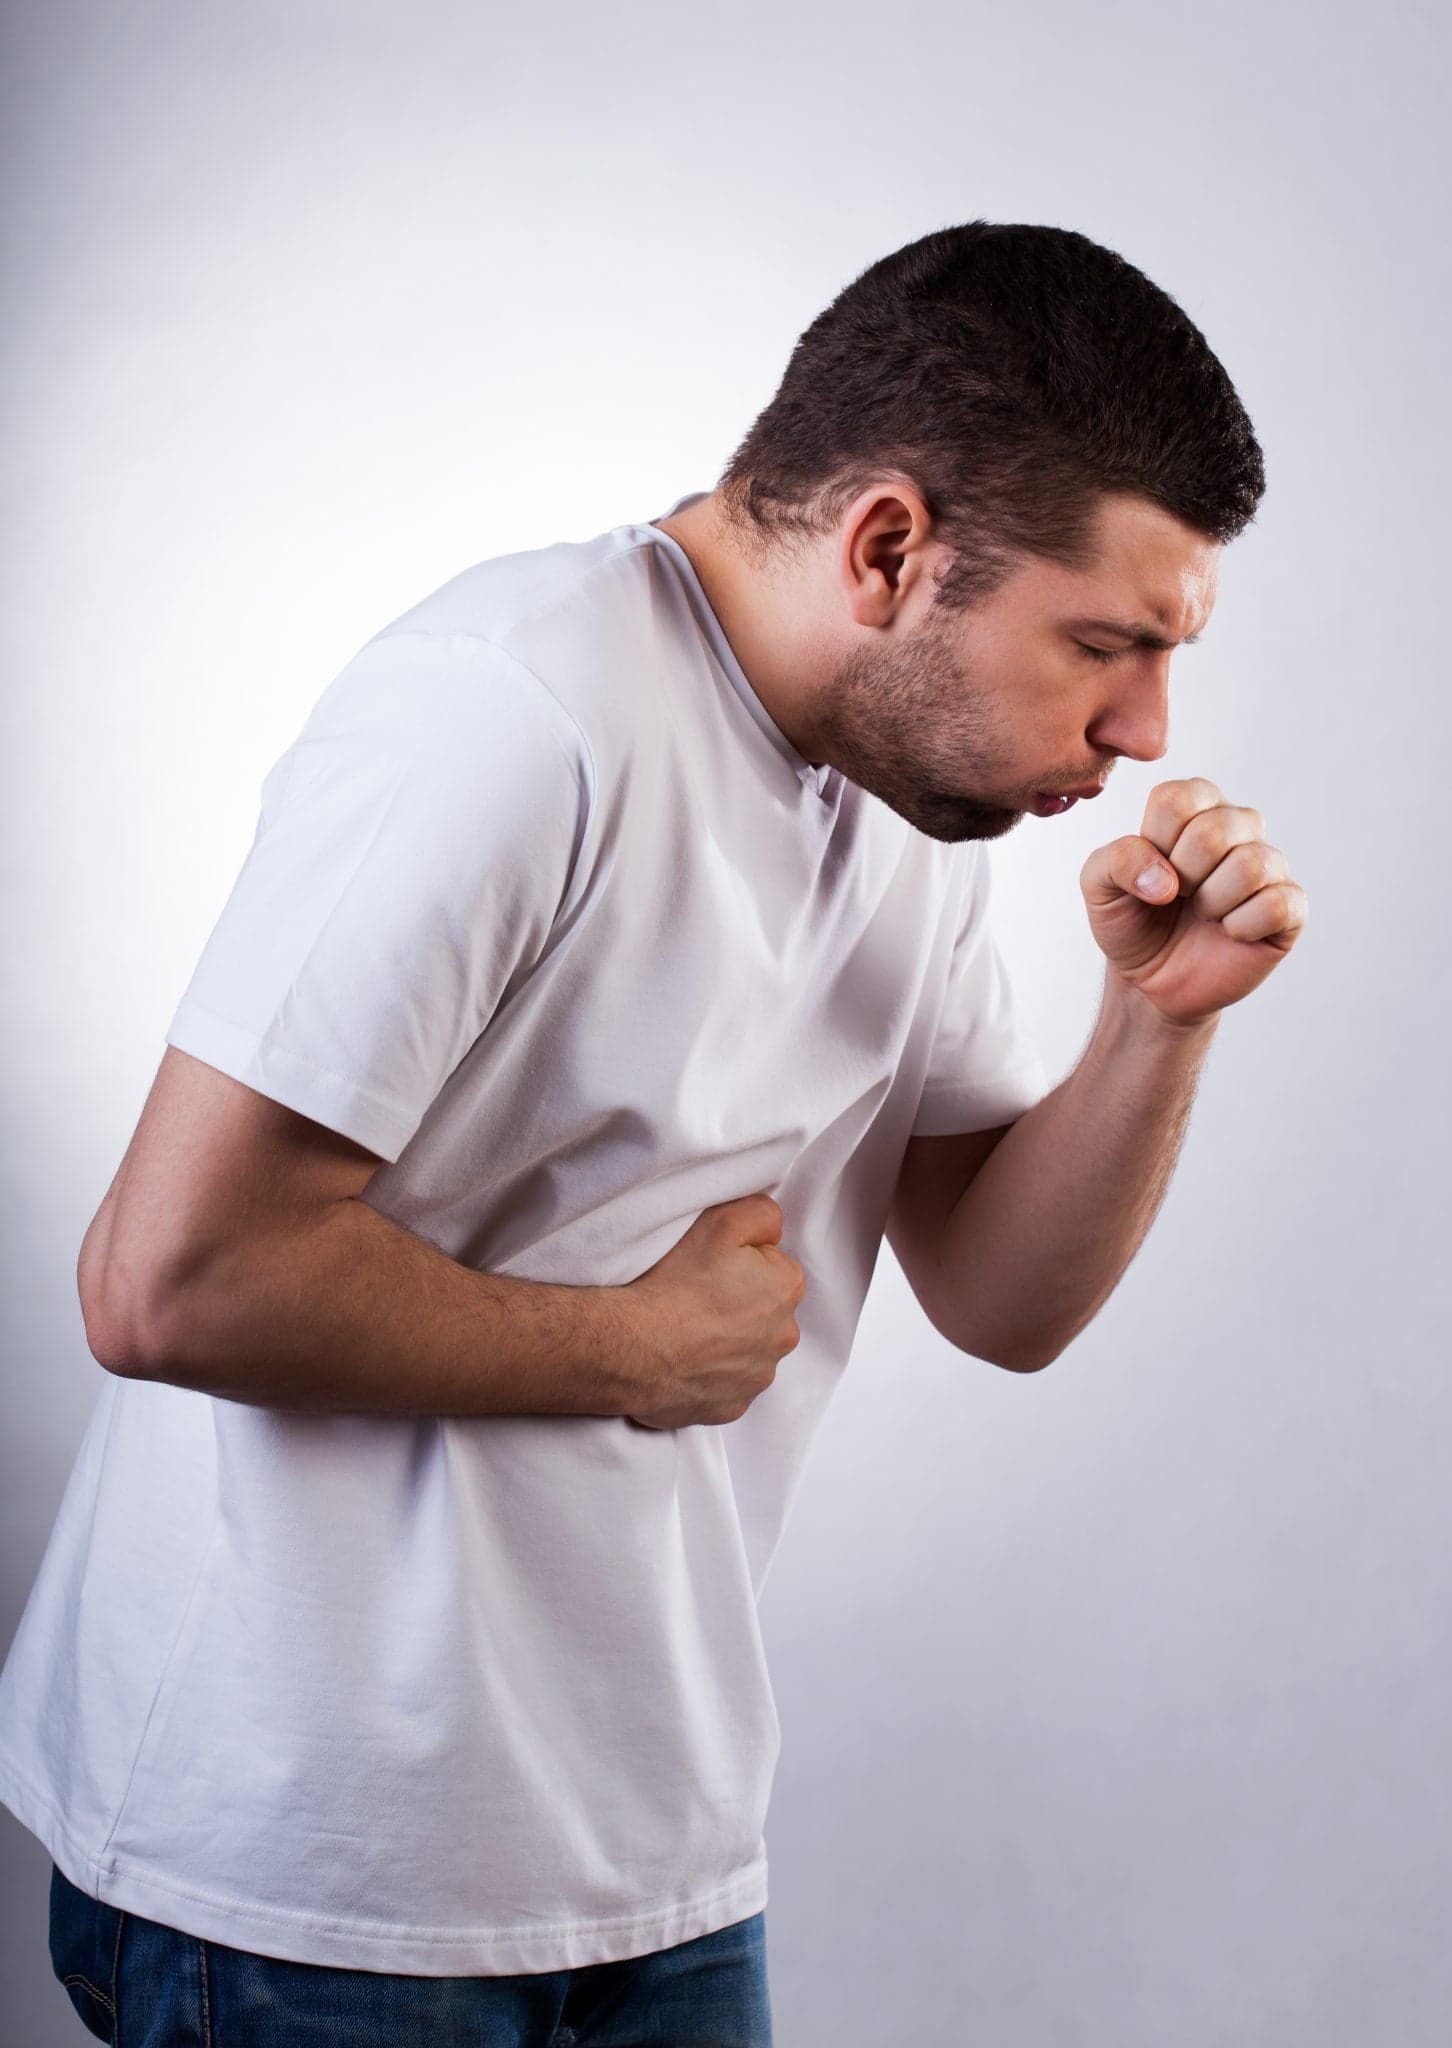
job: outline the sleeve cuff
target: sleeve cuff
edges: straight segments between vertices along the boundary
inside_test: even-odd
[[[275,1101],[376,1152],[388,1163],[395,1163],[419,1124],[405,1110],[350,1080],[317,1067],[275,1046],[269,1046],[252,1030],[214,1014],[190,999],[183,999],[164,1034],[167,1043]]]
[[[925,1088],[909,1135],[944,1135],[988,1129],[1011,1123],[1049,1093],[1052,1083],[1038,1054],[1027,1054],[999,1072],[990,1086]]]

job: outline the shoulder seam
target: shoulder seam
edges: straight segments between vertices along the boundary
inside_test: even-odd
[[[465,630],[443,632],[427,629],[386,627],[374,636],[373,640],[413,638],[436,642],[468,641],[491,649],[536,685],[558,717],[564,720],[577,736],[587,768],[587,794],[591,810],[597,805],[599,784],[598,767],[588,736],[574,714],[553,689],[526,664],[489,636]],[[555,734],[556,742],[572,768],[578,767]]]

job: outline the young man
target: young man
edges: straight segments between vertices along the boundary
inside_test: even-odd
[[[1087,917],[1107,962],[1100,1017],[1078,1066],[1052,1090],[1018,1020],[987,918],[986,841],[1097,791],[1116,760],[1163,756],[1171,653],[1209,619],[1222,549],[1250,521],[1264,486],[1257,440],[1223,370],[1182,310],[1118,255],[1060,229],[977,222],[932,234],[871,266],[811,326],[718,485],[653,521],[477,564],[381,630],[347,663],[264,781],[258,833],[178,1009],[137,1131],[82,1249],[78,1278],[89,1344],[109,1373],[0,1689],[4,1798],[53,1854],[53,1962],[93,2032],[118,2040],[576,2043],[767,2043],[764,1823],[779,1737],[756,1610],[813,1432],[840,1377],[884,1233],[933,1325],[966,1354],[1018,1372],[1049,1364],[1099,1310],[1141,1242],[1169,1178],[1216,1021],[1286,956],[1306,903],[1259,815],[1200,779],[1151,787],[1139,832],[1101,847],[1080,875]]]

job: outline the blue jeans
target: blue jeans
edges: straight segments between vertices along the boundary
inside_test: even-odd
[[[90,2032],[116,2048],[414,2048],[707,2048],[772,2048],[763,1912],[699,1938],[631,1959],[536,1974],[435,1978],[326,1967],[265,1957],[193,1936],[89,1898],[53,1867],[50,1901],[50,1952],[54,1971]]]

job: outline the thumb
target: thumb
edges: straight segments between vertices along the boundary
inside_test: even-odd
[[[1086,903],[1092,908],[1106,908],[1124,895],[1157,905],[1167,905],[1179,895],[1180,877],[1167,858],[1152,841],[1141,835],[1127,835],[1096,850],[1086,862],[1079,878]]]

